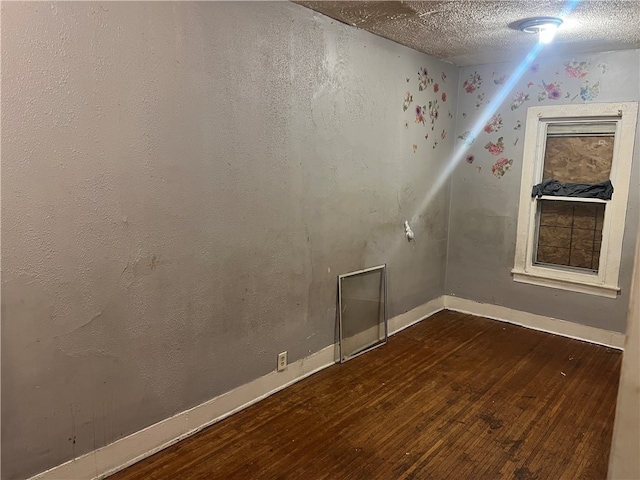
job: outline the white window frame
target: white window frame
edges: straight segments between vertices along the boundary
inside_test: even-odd
[[[530,107],[527,112],[515,256],[512,272],[514,281],[613,298],[617,296],[620,289],[618,284],[626,213],[638,111],[638,102],[569,105]],[[599,265],[597,273],[577,269],[559,268],[534,263],[534,250],[536,246],[536,215],[538,199],[531,197],[532,187],[542,181],[548,124],[566,122],[575,123],[604,122],[616,122],[612,167],[610,177],[614,190],[611,200],[588,199],[572,197],[542,197],[542,200],[558,200],[606,203]]]

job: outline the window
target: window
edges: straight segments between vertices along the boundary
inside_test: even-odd
[[[569,105],[528,108],[527,116],[514,268],[512,272],[515,281],[610,297],[615,297],[619,291],[618,279],[638,108],[637,103],[616,103],[609,104]],[[610,179],[614,190],[610,200],[572,196],[543,195],[532,198],[532,188],[545,180],[556,180],[562,184],[599,184]]]

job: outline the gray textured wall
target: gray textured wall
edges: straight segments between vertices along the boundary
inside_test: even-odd
[[[449,188],[446,182],[421,209],[426,191],[451,156],[458,70],[381,38],[346,26],[291,3],[10,3],[2,2],[2,477],[8,479],[26,477],[106,444],[274,370],[278,351],[288,350],[292,362],[334,342],[336,275],[387,261],[389,272],[389,314],[397,315],[444,293]],[[443,93],[449,94],[432,129],[429,120],[417,122],[413,107]],[[426,66],[439,81],[441,93],[417,90],[417,71]],[[417,241],[407,244],[402,223],[411,217]],[[407,89],[416,99],[405,112],[402,107]]]
[[[633,293],[631,297],[628,316],[625,347],[621,368],[620,380],[617,399],[616,412],[609,463],[608,479],[640,478],[640,458],[638,454],[640,447],[640,316],[640,231],[637,238],[632,288]]]
[[[514,62],[461,68],[456,125],[456,149],[470,143],[452,177],[452,196],[449,227],[449,242],[446,279],[446,293],[484,303],[490,303],[614,331],[624,332],[629,298],[635,239],[638,217],[639,187],[638,140],[636,144],[620,273],[621,296],[612,299],[513,282],[510,272],[513,268],[526,112],[528,106],[593,102],[636,101],[640,100],[640,50],[567,57],[539,58],[518,82],[501,105],[497,105],[496,96],[515,67]],[[492,132],[482,130],[472,144],[464,133],[470,131],[487,108],[496,110],[503,124]],[[492,165],[501,158],[513,160],[512,167],[501,176],[492,174]],[[496,144],[501,136],[505,151],[494,156],[487,147],[490,142]],[[515,102],[515,96],[520,93],[520,98]]]

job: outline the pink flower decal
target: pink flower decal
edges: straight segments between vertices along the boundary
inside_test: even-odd
[[[439,84],[437,83],[435,83],[433,87],[434,93],[437,93],[439,90]]]
[[[424,106],[417,105],[415,108],[415,113],[416,117],[415,121],[416,123],[420,123],[425,124],[424,112],[425,108]]]
[[[559,88],[555,88],[547,92],[547,98],[554,100],[561,98],[562,94],[560,89]]]
[[[501,129],[503,125],[503,123],[502,118],[500,114],[494,114],[485,126],[484,128],[484,132],[488,133],[492,133]]]
[[[463,89],[464,89],[466,93],[472,93],[481,86],[482,82],[482,77],[475,71],[468,79],[464,81],[463,85]]]
[[[427,89],[428,85],[430,85],[433,83],[433,79],[428,76],[428,72],[426,68],[427,67],[423,67],[419,70],[418,74],[419,86],[418,84],[419,90],[419,91],[423,91]]]
[[[565,72],[569,78],[581,78],[587,75],[590,64],[587,62],[577,62],[574,58],[569,62],[564,62]]]
[[[503,153],[504,151],[505,145],[504,147],[503,137],[500,137],[497,141],[497,143],[488,142],[483,148],[487,149],[490,154],[498,156],[499,155]]]
[[[513,159],[508,159],[504,157],[498,159],[492,167],[492,174],[500,179],[513,164]]]
[[[467,155],[465,159],[468,164],[472,164],[473,163],[475,159],[474,155],[470,154],[468,155]]]
[[[441,96],[441,98],[442,102],[446,102],[447,96],[445,92],[443,92]]]
[[[538,94],[538,101],[542,101],[546,99],[557,100],[562,97],[561,83],[557,81],[550,83],[545,83],[543,80],[540,86],[541,90]]]
[[[529,94],[525,94],[524,92],[517,92],[514,96],[511,103],[510,108],[512,110],[514,110],[520,107],[524,102],[529,100]]]
[[[428,106],[429,104],[429,114],[431,121],[431,125],[433,131],[435,122],[438,118],[438,115],[439,105],[436,99],[432,101],[429,101]]]
[[[413,102],[413,98],[411,93],[407,91],[404,98],[403,105],[403,111],[406,111],[409,107],[412,102]]]

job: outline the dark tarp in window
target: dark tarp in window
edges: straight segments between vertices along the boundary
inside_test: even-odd
[[[611,200],[613,192],[613,186],[610,180],[594,184],[576,183],[562,183],[557,180],[552,179],[550,180],[545,180],[541,183],[534,186],[532,190],[532,197],[551,196],[577,197],[586,198],[596,198],[604,200]]]

